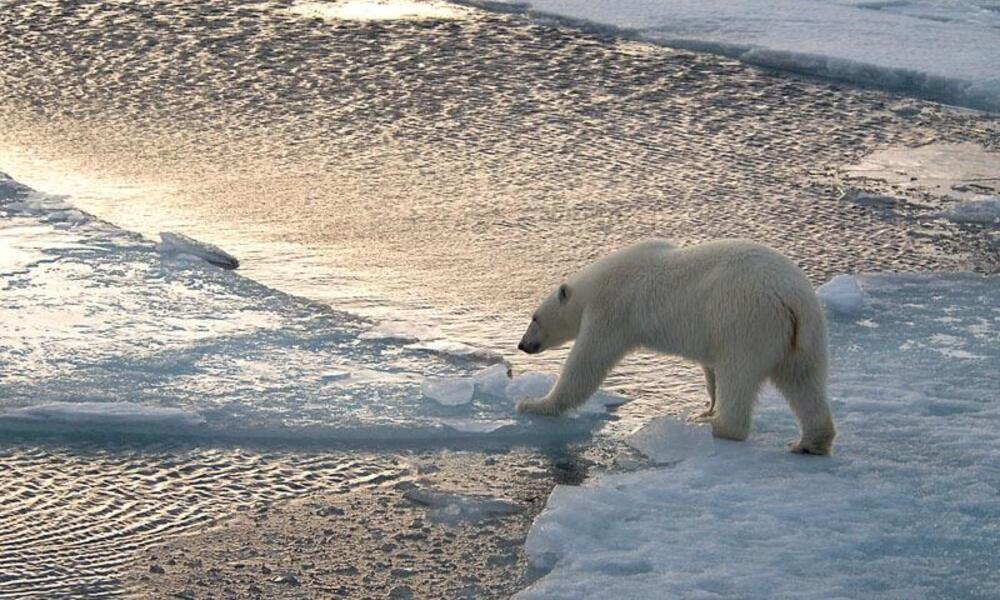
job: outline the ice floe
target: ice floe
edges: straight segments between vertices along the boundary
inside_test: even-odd
[[[867,275],[860,277],[871,302],[866,321],[831,321],[831,397],[839,432],[834,457],[793,456],[784,446],[798,431],[784,400],[770,388],[763,395],[749,442],[715,441],[713,453],[694,452],[672,467],[596,475],[581,486],[557,486],[530,531],[526,547],[532,566],[545,574],[517,598],[747,598],[989,598],[1000,588],[1000,470],[1000,377],[996,368],[1000,361],[1000,278],[965,274]],[[697,447],[697,442],[677,441],[681,452]],[[668,438],[655,436],[655,448]]]

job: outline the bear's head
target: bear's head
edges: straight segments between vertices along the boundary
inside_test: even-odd
[[[545,299],[535,312],[530,323],[517,348],[531,355],[566,343],[574,339],[578,334],[582,313],[582,307],[569,285],[564,283],[558,289]]]

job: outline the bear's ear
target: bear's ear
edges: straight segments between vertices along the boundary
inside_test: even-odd
[[[559,288],[558,293],[558,297],[560,304],[565,303],[568,299],[570,295],[571,291],[568,285],[564,283]]]

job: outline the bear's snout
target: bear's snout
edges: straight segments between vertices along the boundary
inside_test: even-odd
[[[538,352],[540,348],[540,344],[536,342],[527,343],[523,340],[518,344],[518,349],[528,354],[533,354]]]

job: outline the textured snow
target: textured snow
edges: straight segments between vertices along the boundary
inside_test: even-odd
[[[864,305],[864,296],[863,291],[856,278],[852,275],[838,275],[818,288],[817,293],[823,303],[828,309],[837,314],[847,316],[853,316],[858,314]]]
[[[668,416],[655,419],[647,423],[626,438],[626,442],[655,463],[674,463],[693,457],[711,454],[715,446],[710,425],[687,422],[675,417]]]
[[[836,320],[831,321],[832,368],[831,397],[839,431],[834,457],[814,457],[789,454],[784,444],[796,437],[796,425],[783,400],[771,389],[764,393],[749,442],[715,441],[713,454],[697,454],[671,467],[598,475],[580,487],[558,486],[530,530],[526,548],[533,567],[546,573],[518,598],[743,598],[747,599],[820,598],[995,598],[1000,585],[1000,456],[1000,304],[1000,276],[950,275],[867,275],[860,277],[871,302],[866,321]]]
[[[749,0],[738,2],[716,0],[620,0],[612,3],[587,0],[509,0],[501,4],[529,7],[538,13],[623,30],[645,40],[670,46],[725,55],[752,64],[874,86],[974,108],[1000,110],[1000,73],[997,69],[997,50],[1000,46],[1000,16],[989,0],[905,0],[886,2],[819,0]],[[471,4],[498,6],[492,0]]]

